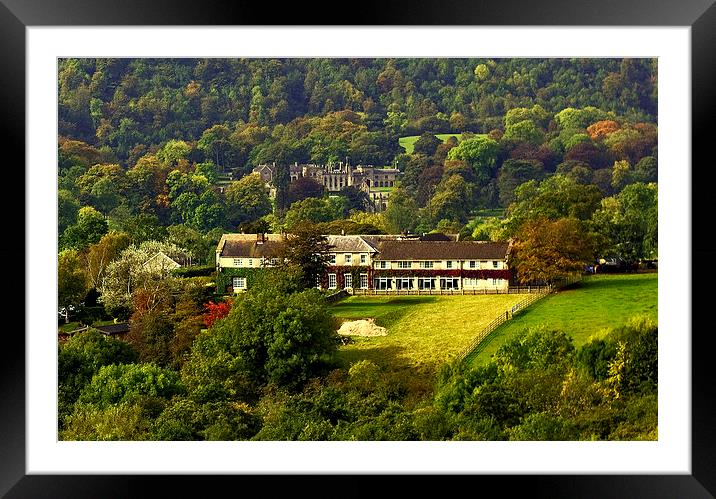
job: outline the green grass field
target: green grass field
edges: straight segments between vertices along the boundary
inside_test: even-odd
[[[502,344],[526,328],[544,325],[556,330],[561,330],[573,338],[575,346],[581,346],[593,335],[605,329],[623,325],[633,316],[643,314],[657,320],[658,295],[657,291],[658,273],[648,274],[616,275],[600,275],[587,277],[576,287],[558,292],[539,301],[496,330],[465,360],[473,365],[479,365],[487,363]]]
[[[373,318],[376,324],[387,328],[387,336],[377,337],[352,337],[354,343],[341,347],[339,357],[348,365],[363,359],[367,359],[392,370],[410,369],[413,374],[432,377],[440,365],[455,355],[470,342],[484,326],[524,297],[520,295],[473,295],[467,296],[389,296],[373,297],[353,296],[332,306],[335,318],[350,320]]]
[[[414,147],[415,142],[419,139],[419,135],[414,136],[408,136],[399,138],[399,145],[405,149],[406,153],[411,154],[413,153]],[[457,137],[458,141],[460,141],[462,137],[462,133],[458,133],[454,134],[436,134],[436,137],[443,141],[443,142],[447,141],[449,137]]]

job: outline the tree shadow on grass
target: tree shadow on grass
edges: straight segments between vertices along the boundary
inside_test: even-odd
[[[368,360],[385,369],[408,366],[408,362],[404,354],[406,348],[394,345],[382,346],[374,346],[357,348],[348,346],[340,348],[337,357],[340,367],[348,369],[355,363],[364,360]]]
[[[375,302],[371,302],[367,300],[363,300],[352,302],[344,302],[334,307],[335,312],[338,312],[341,317],[341,321],[364,319],[371,318],[375,319],[377,325],[388,328],[397,321],[411,311],[411,306],[427,304],[436,302],[436,296],[409,296],[404,297],[396,297],[383,301],[375,300]]]
[[[339,351],[337,357],[338,365],[342,368],[347,370],[354,364],[363,360],[368,360],[380,367],[385,376],[405,386],[409,400],[416,402],[431,394],[434,388],[438,364],[413,365],[405,354],[407,348],[390,344],[389,346],[372,346],[365,348],[358,348],[342,347]]]

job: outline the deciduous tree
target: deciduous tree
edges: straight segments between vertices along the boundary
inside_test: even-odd
[[[104,216],[94,208],[86,205],[79,210],[76,223],[68,227],[63,233],[60,239],[60,248],[67,248],[82,249],[92,244],[97,243],[108,230],[108,224]]]
[[[529,220],[522,225],[515,236],[511,266],[515,270],[518,280],[523,284],[538,282],[544,282],[553,283],[561,278],[565,278],[576,272],[581,272],[586,265],[594,261],[594,244],[592,235],[586,231],[582,222],[575,219],[563,218],[558,220],[540,219]]]
[[[80,258],[77,251],[72,249],[61,251],[58,257],[58,305],[66,310],[69,305],[78,305],[84,296],[87,290],[86,282],[87,278]],[[66,312],[65,317],[66,322],[69,322],[69,312]]]
[[[271,203],[264,184],[258,175],[249,175],[233,183],[226,189],[225,194],[228,220],[233,226],[237,226],[243,223],[255,221],[271,212]]]
[[[329,252],[330,246],[326,238],[315,225],[309,222],[300,222],[293,226],[287,236],[281,252],[278,256],[284,266],[300,270],[300,281],[305,288],[315,288],[318,281],[323,275],[329,260]]]

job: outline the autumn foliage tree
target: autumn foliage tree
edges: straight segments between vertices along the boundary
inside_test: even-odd
[[[202,316],[204,325],[208,328],[212,327],[216,321],[225,317],[229,314],[233,303],[231,300],[227,300],[217,303],[210,301],[205,305],[206,312]]]
[[[593,140],[600,140],[609,134],[619,129],[620,127],[619,123],[613,120],[602,120],[598,121],[587,127],[587,131],[590,136]]]
[[[544,282],[553,283],[558,279],[567,277],[572,273],[581,271],[585,265],[593,261],[594,255],[594,237],[586,231],[584,225],[581,221],[571,218],[563,218],[555,220],[549,220],[540,218],[527,221],[519,229],[515,238],[511,265],[515,270],[521,284],[536,282]]]

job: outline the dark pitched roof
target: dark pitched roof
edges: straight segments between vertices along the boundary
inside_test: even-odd
[[[432,233],[428,233],[420,236],[420,241],[456,241],[458,236],[454,234]]]
[[[120,334],[127,333],[131,330],[128,323],[121,323],[119,324],[108,325],[100,326],[95,326],[94,328],[106,334]]]
[[[344,252],[373,252],[376,250],[364,240],[364,236],[356,235],[327,235],[326,238],[331,248],[328,250],[335,253]]]
[[[510,243],[504,242],[457,241],[384,240],[377,243],[378,254],[374,259],[381,260],[469,260],[494,259],[502,259],[506,258]]]

